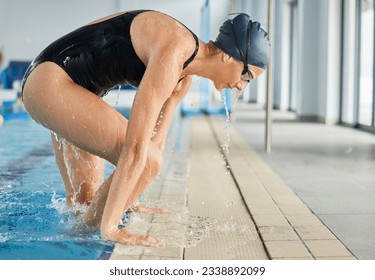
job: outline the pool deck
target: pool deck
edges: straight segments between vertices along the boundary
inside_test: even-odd
[[[223,129],[225,122],[224,117],[208,116],[195,116],[185,123],[187,127],[174,130],[184,130],[188,132],[185,138],[187,142],[176,145],[186,145],[184,149],[174,148],[166,154],[166,166],[157,180],[153,182],[144,195],[146,201],[159,201],[160,206],[174,211],[168,214],[143,215],[144,227],[140,233],[151,235],[165,242],[166,246],[157,248],[138,247],[116,244],[110,259],[137,260],[151,259],[196,260],[232,259],[236,260],[293,259],[316,259],[355,260],[355,256],[347,248],[321,221],[240,135],[233,126],[230,130],[229,154],[222,151],[221,144],[228,142],[227,130]],[[131,221],[128,225],[129,230],[138,223]],[[193,243],[190,239],[189,231],[193,234]]]

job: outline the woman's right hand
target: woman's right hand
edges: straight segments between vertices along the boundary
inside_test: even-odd
[[[117,229],[107,233],[102,233],[102,236],[104,239],[116,242],[127,245],[138,245],[152,247],[161,247],[166,245],[162,243],[162,242],[150,236],[141,235],[135,234],[130,233],[128,230],[121,229]]]

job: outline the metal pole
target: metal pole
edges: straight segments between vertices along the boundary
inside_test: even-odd
[[[265,149],[267,153],[271,153],[272,137],[272,120],[273,98],[273,87],[272,66],[272,55],[268,66],[267,73],[267,88],[266,111],[266,120],[265,143]],[[268,31],[269,37],[272,43],[273,35],[273,0],[268,0]]]

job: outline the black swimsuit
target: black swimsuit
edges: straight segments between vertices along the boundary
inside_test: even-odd
[[[22,89],[28,76],[35,67],[43,62],[50,61],[59,65],[72,79],[76,83],[101,97],[107,93],[110,89],[118,85],[127,83],[138,85],[143,77],[146,67],[136,54],[131,41],[130,31],[130,27],[133,20],[137,15],[148,10],[138,10],[122,14],[101,22],[81,27],[57,40],[51,44],[36,57],[29,67],[24,77],[22,84]],[[193,54],[183,65],[184,69],[195,57],[199,48],[198,37],[190,30],[196,42],[196,48]]]

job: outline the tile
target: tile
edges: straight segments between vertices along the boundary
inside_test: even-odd
[[[285,215],[290,214],[296,214],[305,215],[312,214],[311,210],[304,204],[301,202],[297,202],[299,203],[277,203],[277,205],[280,209]]]
[[[357,260],[357,258],[353,256],[351,257],[317,257],[316,260]]]
[[[136,223],[130,223],[126,225],[126,229],[130,231],[129,232],[141,235],[148,235],[148,233],[151,227],[151,224],[144,223],[140,224]],[[129,247],[131,247],[130,245]]]
[[[125,245],[117,243],[114,249],[114,254],[126,256],[132,256],[139,255],[143,254],[144,249],[145,248],[141,246],[137,246]]]
[[[306,226],[302,227],[295,227],[295,229],[300,237],[304,240],[327,240],[332,239],[330,240],[335,240],[337,239],[329,229],[325,226]]]
[[[279,209],[277,208],[275,204],[271,203],[256,203],[252,204],[248,204],[248,206],[252,215],[281,215],[281,213]]]
[[[249,193],[244,195],[246,200],[246,203],[250,206],[254,204],[270,204],[275,205],[275,204],[271,197],[266,193],[262,194],[252,193],[251,192]],[[246,186],[242,185],[240,185],[240,188],[246,188]]]
[[[307,250],[305,246],[299,241],[266,241],[264,243],[266,247],[268,252],[272,259],[277,258],[301,258],[310,257],[311,255]]]
[[[147,255],[146,256],[142,256],[141,255],[140,260],[162,260],[162,258],[158,256],[151,256]]]
[[[152,221],[154,223],[177,223],[184,224],[187,222],[188,218],[188,216],[184,213],[170,213],[172,214],[155,215]]]
[[[252,216],[257,226],[286,226],[290,224],[288,222],[283,215],[254,215]]]
[[[151,256],[166,257],[177,258],[182,259],[183,253],[183,248],[181,247],[163,247],[153,248],[149,247],[151,248],[145,248],[143,255],[144,256]]]
[[[295,232],[294,231],[292,227],[288,226],[272,226],[270,227],[259,227],[259,232],[262,237],[263,241],[273,241],[292,240],[299,240],[299,238]]]
[[[272,197],[277,204],[295,204],[302,203],[304,206],[305,204],[298,196],[293,193],[289,193],[291,194],[280,194],[272,195]]]
[[[290,188],[285,182],[280,179],[273,179],[275,180],[269,179],[264,176],[264,177],[260,179],[265,187],[272,196],[277,196],[286,195],[293,196],[294,194],[292,190]]]
[[[320,226],[324,224],[319,220],[319,218],[318,217],[312,214],[311,213],[306,215],[304,214],[296,214],[290,213],[292,214],[286,214],[286,217],[293,227],[310,226]]]
[[[267,255],[261,242],[254,241],[250,241],[246,243],[248,244],[243,245],[235,246],[228,249],[228,254],[234,256],[235,261],[236,260],[247,260],[251,259],[262,260],[267,260],[269,259]]]
[[[352,256],[352,255],[344,245],[338,240],[308,240],[310,241],[305,241],[306,246],[307,246],[315,258],[316,257],[348,257]]]
[[[186,205],[186,194],[180,195],[162,194],[160,197],[161,200],[166,201],[166,203],[170,203],[174,205],[176,204],[181,205]]]
[[[112,254],[110,258],[110,260],[140,260],[140,256],[138,255],[129,256],[127,255],[122,255]]]
[[[172,234],[166,235],[153,235],[153,237],[161,241],[167,247],[184,247],[186,242],[186,238],[185,235],[180,233],[181,232],[177,232]]]
[[[147,223],[151,223],[153,219],[154,215],[153,214],[143,213],[131,213],[130,216],[130,222],[141,221]]]
[[[181,183],[179,184],[175,183],[171,184],[164,183],[163,190],[162,188],[161,195],[166,197],[171,196],[178,197],[185,197],[187,189],[186,190],[187,182],[183,183]]]
[[[311,256],[309,257],[297,257],[293,258],[295,257],[285,258],[273,258],[273,260],[313,260],[315,259]]]
[[[185,260],[256,260],[261,260],[268,259],[267,255],[263,246],[260,240],[253,240],[252,238],[248,238],[233,236],[211,236],[202,240],[195,246],[185,248],[184,255]]]

